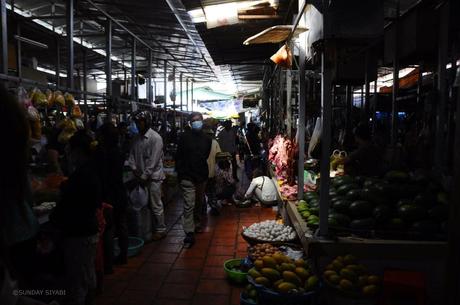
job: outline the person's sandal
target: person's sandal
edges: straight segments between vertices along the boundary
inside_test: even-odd
[[[183,247],[187,249],[191,248],[194,245],[195,241],[194,234],[192,233],[187,233],[185,239],[184,237],[184,242]]]
[[[165,232],[155,232],[152,236],[152,240],[155,241],[161,240],[162,239],[166,237],[167,235],[167,233]]]

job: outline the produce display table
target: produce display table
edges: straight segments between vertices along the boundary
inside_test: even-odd
[[[338,237],[334,239],[319,239],[313,236],[312,232],[300,215],[294,202],[288,202],[286,205],[287,214],[289,218],[288,221],[294,227],[307,254],[312,257],[317,257],[326,256],[333,257],[344,253],[348,253],[371,259],[378,259],[382,258],[387,259],[403,259],[414,260],[428,257],[433,260],[440,259],[445,259],[447,252],[447,242],[439,241],[421,241],[371,239],[351,236],[347,237]]]

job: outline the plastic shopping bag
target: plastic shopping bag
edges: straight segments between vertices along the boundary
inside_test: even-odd
[[[321,136],[321,129],[322,131],[321,122],[321,118],[318,117],[316,121],[315,127],[311,138],[309,143],[308,150],[308,157],[310,158],[312,157],[312,153],[316,146],[319,144]]]
[[[129,195],[129,200],[130,198],[131,205],[134,210],[139,211],[148,204],[148,191],[146,188],[139,185],[132,190]]]

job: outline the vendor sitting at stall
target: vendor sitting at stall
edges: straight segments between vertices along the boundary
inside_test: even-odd
[[[261,169],[257,169],[253,171],[253,178],[244,196],[245,201],[241,205],[249,205],[252,201],[256,201],[265,206],[272,206],[278,204],[278,199],[276,187],[273,182],[269,177],[264,175],[263,171]]]
[[[370,129],[367,123],[360,123],[353,131],[357,148],[351,153],[340,161],[338,161],[344,165],[346,174],[357,176],[361,175],[366,176],[378,176],[382,174],[382,168],[383,158],[381,150],[372,142]]]

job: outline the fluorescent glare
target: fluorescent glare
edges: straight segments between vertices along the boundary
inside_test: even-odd
[[[207,28],[213,28],[228,25],[235,24],[239,22],[238,15],[238,7],[237,3],[233,2],[234,3],[229,3],[207,6],[204,9],[205,13],[207,22]]]
[[[199,23],[206,22],[206,18],[202,9],[200,7],[199,9],[195,9],[190,11],[188,11],[188,13],[194,23]]]
[[[55,71],[42,67],[38,66],[37,69],[37,70],[48,74],[55,75],[56,73]],[[67,74],[61,73],[59,73],[59,76],[62,77],[67,77]]]

